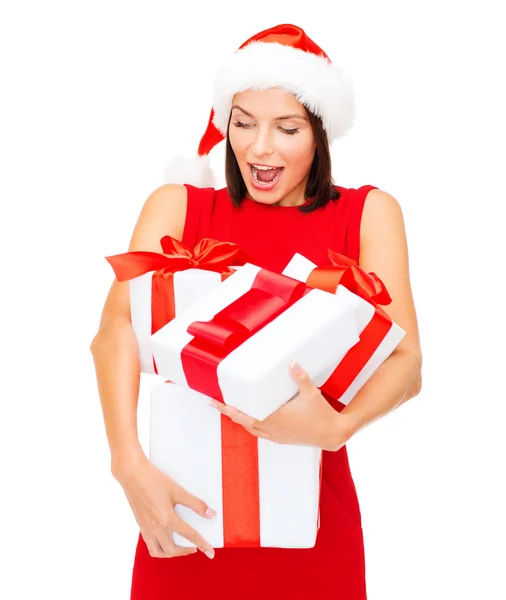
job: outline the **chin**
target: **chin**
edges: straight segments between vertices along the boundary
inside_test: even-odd
[[[279,202],[284,197],[282,192],[280,193],[277,189],[275,193],[273,192],[262,192],[253,187],[251,189],[247,186],[248,193],[252,199],[260,203],[269,204],[275,204]]]
[[[276,187],[275,189],[268,191],[263,191],[258,189],[251,184],[250,177],[250,170],[248,165],[246,172],[242,172],[243,179],[248,195],[255,201],[266,204],[275,204],[282,200],[286,193],[283,187]]]

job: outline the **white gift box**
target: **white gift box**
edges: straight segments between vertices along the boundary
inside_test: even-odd
[[[167,382],[152,387],[151,396],[150,444],[149,450],[150,461],[189,492],[201,499],[218,512],[214,519],[204,518],[188,507],[178,504],[175,508],[177,515],[198,532],[215,548],[224,547],[224,529],[222,467],[221,422],[222,416],[217,410],[209,405],[209,397],[173,383]],[[260,530],[260,546],[290,548],[308,548],[314,546],[319,525],[319,506],[321,449],[310,446],[279,444],[260,438],[255,438],[258,443],[258,471]],[[174,544],[185,547],[195,546],[179,534],[173,533]]]
[[[362,369],[356,376],[351,384],[337,400],[346,406],[360,389],[380,366],[392,353],[405,335],[405,331],[393,321],[390,329]],[[360,335],[369,323],[375,314],[374,306],[359,296],[347,290],[350,295],[358,331]],[[305,257],[296,253],[282,273],[295,279],[306,282],[312,270],[317,266]],[[340,363],[344,357],[340,356],[330,367],[315,383],[321,388]],[[341,294],[345,286],[337,285],[336,294]]]
[[[140,368],[143,373],[155,374],[150,340],[152,333],[152,278],[155,270],[129,280],[130,302],[131,323],[137,339],[139,351]],[[176,315],[186,310],[189,306],[203,297],[211,290],[220,284],[222,280],[220,273],[201,269],[187,269],[173,273],[173,280],[175,311]]]
[[[297,393],[297,384],[290,374],[289,365],[293,360],[298,362],[315,382],[350,349],[359,339],[352,302],[353,294],[342,287],[336,295],[316,289],[311,290],[222,359],[217,368],[216,374],[223,401],[258,420],[263,420]],[[151,336],[151,346],[159,374],[176,383],[189,387],[183,365],[182,350],[194,337],[187,331],[190,324],[196,321],[209,321],[219,312],[251,289],[260,267],[248,263],[208,293],[204,299],[193,304],[186,310]],[[206,389],[198,389],[201,393],[206,393]]]

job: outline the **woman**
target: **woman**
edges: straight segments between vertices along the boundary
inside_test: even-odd
[[[147,199],[134,230],[129,250],[162,251],[158,240],[169,234],[192,248],[203,236],[237,243],[260,266],[281,272],[296,251],[321,266],[329,264],[328,247],[353,259],[367,272],[375,272],[384,282],[393,300],[385,312],[407,332],[398,347],[346,407],[320,393],[302,369],[291,369],[301,393],[261,423],[218,403],[216,408],[254,435],[283,443],[308,443],[324,449],[320,506],[320,526],[315,547],[307,549],[257,548],[220,548],[216,549],[174,514],[175,503],[185,504],[207,519],[215,514],[204,498],[196,498],[148,462],[137,438],[136,411],[140,377],[136,341],[130,322],[128,284],[114,281],[105,304],[100,327],[92,346],[110,451],[112,472],[123,488],[140,528],[132,580],[131,600],[157,600],[180,597],[193,598],[305,598],[359,600],[366,599],[365,564],[360,509],[344,445],[357,431],[419,393],[421,386],[421,356],[416,315],[409,282],[407,245],[401,208],[393,196],[370,185],[349,189],[332,184],[329,143],[349,130],[354,113],[350,85],[321,49],[295,25],[282,25],[263,31],[244,43],[220,72],[216,80],[209,126],[201,141],[197,159],[187,161],[194,170],[182,175],[183,160],[173,161],[179,179],[168,173],[169,183],[158,188]],[[226,137],[226,188],[218,190],[213,186],[207,155],[212,147]],[[179,548],[171,541],[174,530],[196,544],[197,549]]]

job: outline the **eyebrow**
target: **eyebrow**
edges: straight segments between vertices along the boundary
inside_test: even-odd
[[[275,120],[283,120],[287,119],[296,118],[307,121],[308,120],[305,116],[298,114],[291,114],[289,115],[281,116],[276,118]],[[254,116],[238,105],[233,105],[231,109],[236,108],[240,110],[248,116],[254,118]]]

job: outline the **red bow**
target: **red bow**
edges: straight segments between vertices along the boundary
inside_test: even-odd
[[[392,320],[380,305],[389,305],[392,300],[383,282],[375,273],[366,273],[353,259],[328,249],[328,255],[332,265],[323,267],[317,267],[312,270],[306,282],[308,286],[335,293],[339,283],[374,306],[375,313],[372,319],[360,334],[360,341],[350,349],[329,378],[321,387],[321,391],[329,395],[334,399],[339,400],[365,366],[389,331],[392,326]]]
[[[310,291],[307,285],[284,275],[261,269],[257,274],[250,289],[245,293],[216,314],[213,318],[206,322],[196,321],[190,324],[187,330],[194,338],[181,350],[182,364],[186,379],[190,388],[222,402],[223,398],[219,384],[217,370],[219,365],[230,353]]]
[[[160,241],[163,253],[144,251],[133,251],[113,256],[105,257],[112,267],[118,281],[126,281],[140,276],[152,271],[151,314],[151,334],[155,333],[175,317],[174,273],[180,271],[196,268],[220,273],[223,281],[235,272],[231,265],[243,265],[247,258],[238,245],[230,242],[223,242],[209,238],[203,238],[192,250],[171,236],[165,235]],[[153,358],[154,373],[158,372]]]
[[[149,251],[133,251],[104,258],[112,265],[118,281],[127,281],[151,271],[157,271],[159,276],[193,268],[220,272],[234,273],[229,267],[233,265],[241,265],[248,260],[237,244],[215,240],[211,238],[203,238],[192,250],[173,237],[166,235],[160,239],[163,254]]]
[[[335,293],[338,285],[341,284],[350,291],[366,300],[372,304],[389,305],[392,300],[384,284],[378,276],[374,272],[369,273],[365,272],[353,259],[329,249],[328,255],[332,265],[323,267],[316,267],[311,273],[306,283],[312,287]]]

